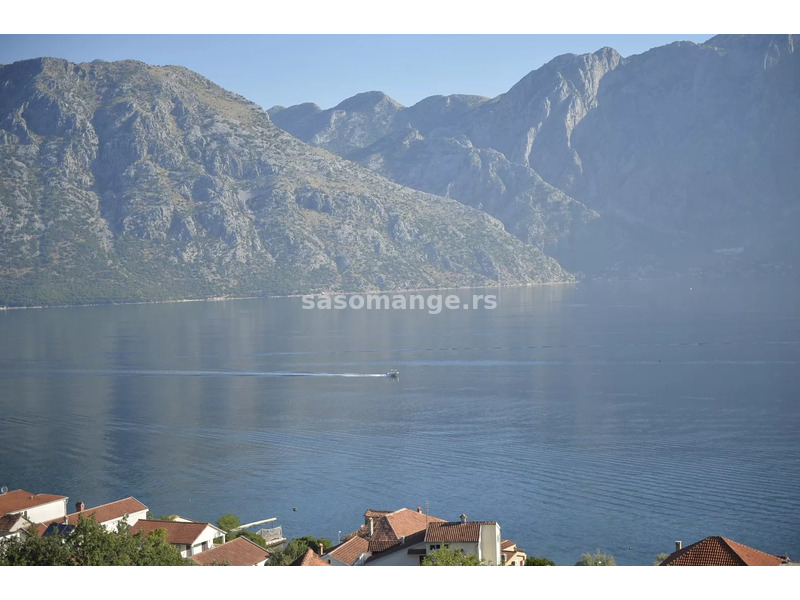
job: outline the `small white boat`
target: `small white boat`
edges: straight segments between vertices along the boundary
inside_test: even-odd
[[[396,379],[399,378],[399,371],[395,369],[390,369],[386,374],[387,377]]]

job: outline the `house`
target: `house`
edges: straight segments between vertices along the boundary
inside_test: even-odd
[[[49,494],[33,494],[21,489],[0,493],[0,516],[16,513],[20,513],[32,523],[39,523],[65,517],[68,497]]]
[[[369,540],[362,536],[356,535],[351,536],[347,536],[346,540],[330,550],[327,554],[323,555],[323,559],[329,564],[333,566],[350,566],[362,564],[369,555]]]
[[[215,547],[214,540],[221,537],[224,544],[226,532],[209,523],[199,522],[156,520],[141,520],[137,521],[131,528],[131,533],[135,534],[141,531],[148,535],[158,529],[166,530],[167,542],[177,547],[184,558],[188,558],[211,549]]]
[[[21,538],[28,535],[28,528],[33,524],[21,513],[13,513],[6,515],[0,516],[0,542],[14,538]]]
[[[76,512],[67,515],[61,519],[55,519],[42,523],[39,527],[39,535],[41,536],[49,525],[56,522],[76,526],[81,516],[88,519],[92,517],[108,531],[116,531],[119,522],[124,520],[127,524],[133,526],[138,520],[147,518],[148,507],[133,497],[130,497],[87,509],[83,502],[76,502]]]
[[[469,522],[463,514],[461,520],[456,522],[437,522],[429,523],[426,530],[405,538],[395,545],[381,552],[373,553],[363,564],[368,565],[420,565],[429,553],[445,548],[460,551],[467,555],[476,555],[478,559],[492,565],[501,564],[500,544],[501,540],[499,524],[493,521],[479,521]]]
[[[683,548],[680,541],[676,541],[676,551],[661,562],[659,566],[780,566],[783,562],[781,558],[749,547],[721,536],[712,536]]]
[[[271,555],[270,553],[245,537],[238,538],[192,556],[192,561],[199,565],[206,566],[218,565],[241,566],[263,566]]]
[[[368,510],[365,514],[365,525],[343,539],[341,543],[322,556],[323,560],[332,566],[351,565],[420,565],[428,553],[444,548],[450,548],[474,555],[489,564],[505,564],[501,552],[500,525],[493,521],[482,521],[468,522],[466,515],[461,515],[461,521],[449,522],[439,518],[427,516],[419,508],[416,512],[405,508],[393,512]],[[517,552],[515,543],[510,546]]]
[[[505,540],[501,542],[500,549],[502,562],[506,566],[525,566],[525,564],[527,557],[523,549],[517,547],[515,543],[509,540]]]
[[[331,566],[318,555],[309,547],[305,554],[290,564],[290,566]]]
[[[349,566],[362,564],[372,553],[379,552],[394,546],[402,539],[425,530],[429,522],[446,522],[442,519],[426,515],[419,506],[416,511],[405,508],[393,511],[367,510],[364,514],[364,524],[357,530],[345,536],[340,544],[331,549],[328,553],[322,555],[323,560],[334,566]]]

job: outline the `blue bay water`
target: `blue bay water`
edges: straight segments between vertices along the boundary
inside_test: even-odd
[[[0,485],[65,495],[91,506],[133,494],[154,512],[210,521],[230,511],[246,522],[276,516],[287,537],[344,535],[362,524],[364,510],[426,507],[437,517],[499,521],[503,535],[533,554],[568,565],[595,548],[614,554],[619,564],[652,564],[658,552],[671,552],[676,539],[688,543],[719,534],[768,552],[800,557],[800,297],[797,283],[768,280],[743,282],[676,280],[477,290],[498,295],[496,310],[303,310],[300,298],[9,311],[0,311]],[[379,376],[393,367],[402,373],[398,381]],[[453,292],[471,305],[471,289]]]

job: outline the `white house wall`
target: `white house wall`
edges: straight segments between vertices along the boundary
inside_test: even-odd
[[[501,540],[501,532],[499,524],[495,523],[491,524],[482,524],[480,536],[480,550],[479,557],[484,560],[493,565],[498,565],[501,561],[501,554],[500,550]]]
[[[55,519],[61,519],[67,515],[67,498],[56,500],[51,502],[37,506],[25,509],[23,512],[28,520],[35,523],[41,523]]]
[[[129,514],[126,521],[129,526],[133,526],[138,520],[147,518],[147,509]],[[124,517],[118,517],[118,518],[103,522],[102,524],[105,529],[112,532],[116,532],[118,527],[118,523],[124,519]]]
[[[419,555],[408,555],[407,551],[410,548],[418,548],[423,547],[420,545],[403,547],[402,549],[370,561],[365,563],[365,566],[419,566]]]
[[[214,539],[221,537],[223,538],[222,543],[224,543],[225,539],[225,533],[215,528],[209,524],[203,531],[199,537],[195,541],[195,545],[200,545],[204,542],[208,542],[208,548],[214,547]]]
[[[424,549],[427,555],[432,554],[431,546],[439,545],[442,549],[446,544],[451,549],[460,550],[467,555],[479,555],[479,547],[477,543],[459,543],[421,542],[417,544],[406,546],[399,550],[379,558],[374,558],[365,565],[384,566],[419,566],[421,554],[408,554],[408,549]]]

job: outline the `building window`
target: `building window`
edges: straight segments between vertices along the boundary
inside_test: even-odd
[[[442,545],[438,544],[432,544],[429,546],[429,550],[431,551],[435,551],[440,549]]]

